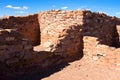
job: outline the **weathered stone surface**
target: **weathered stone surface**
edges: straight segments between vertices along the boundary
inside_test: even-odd
[[[22,73],[23,75],[24,71],[23,71],[25,68],[24,66],[23,69],[20,69],[23,64],[25,64],[24,58],[27,57],[28,57],[27,60],[32,60],[33,56],[34,57],[33,53],[36,53],[31,49],[33,49],[32,44],[31,46],[28,40],[23,40],[21,34],[20,36],[19,32],[13,29],[0,29],[0,66],[4,66],[4,67],[1,68],[1,67],[0,68],[0,72],[1,70],[0,76],[3,75],[5,76],[18,74]],[[29,64],[31,64],[31,62],[26,63]],[[18,72],[21,70],[22,72]],[[18,71],[15,70],[17,69]],[[34,63],[34,60],[33,61]],[[22,61],[24,62],[21,62]]]
[[[1,41],[0,48],[0,67],[1,65],[0,70],[0,79],[2,78],[4,79],[8,77],[8,78],[10,77],[14,78],[13,77],[24,75],[26,74],[27,75],[38,72],[42,71],[40,72],[42,72],[47,69],[64,62],[66,61],[61,57],[53,54],[52,53],[43,51],[44,52],[37,52],[33,51],[33,47],[27,39],[23,39],[20,34],[16,31],[12,32],[12,29],[0,29],[0,43]],[[14,39],[12,38],[10,37],[14,37]],[[6,40],[4,39],[9,38]]]
[[[40,43],[40,33],[38,21],[38,16],[36,13],[35,15],[31,15],[23,17],[13,17],[13,16],[1,19],[0,20],[0,28],[9,29],[17,29],[19,31],[23,38],[27,38],[30,42],[32,45],[39,45]]]
[[[120,25],[115,26],[117,27],[117,31],[119,35],[119,43],[120,41]],[[120,47],[120,44],[119,45]]]
[[[106,14],[102,13],[93,13],[89,11],[84,11],[84,22],[83,27],[84,25],[83,30],[84,36],[87,36],[94,37],[98,38],[99,43],[101,44],[105,44],[105,45],[117,47],[119,42],[118,35],[116,27],[116,25],[114,17],[107,16]]]
[[[81,11],[63,11],[57,10],[59,11],[54,11],[44,12],[39,14],[39,20],[41,36],[41,47],[42,47],[44,51],[53,52],[55,55],[59,55],[64,57],[76,55],[77,56],[78,54],[82,54],[83,45],[82,38],[83,37],[82,32],[83,16],[83,12]]]
[[[97,41],[93,41],[97,39],[98,38],[87,36],[86,36],[83,38],[84,42],[84,47],[83,51],[85,56],[87,56],[84,58],[88,58],[93,60],[96,61],[105,62],[103,63],[107,64],[107,66],[113,65],[112,66],[120,67],[120,57],[119,52],[120,54],[120,48],[110,47],[110,46],[98,44],[99,41],[95,42]]]

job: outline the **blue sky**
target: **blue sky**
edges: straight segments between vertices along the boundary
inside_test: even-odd
[[[84,9],[88,9],[94,12],[103,12],[108,14],[108,15],[120,17],[120,0],[0,0],[0,17],[7,15],[11,16],[15,15],[13,16],[23,15],[37,13],[41,11],[46,11],[51,9],[55,9],[70,10]]]

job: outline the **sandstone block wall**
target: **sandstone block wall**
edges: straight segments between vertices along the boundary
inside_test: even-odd
[[[120,41],[120,25],[115,26],[117,27],[117,31],[119,35],[119,43]]]
[[[78,53],[80,49],[81,52],[83,48],[83,37],[88,36],[97,38],[96,41],[97,42],[98,40],[98,44],[104,44],[110,46],[118,47],[119,45],[119,36],[116,27],[117,22],[115,22],[116,20],[116,18],[105,15],[107,14],[101,13],[94,13],[90,11],[80,11],[82,10],[74,11],[59,11],[61,10],[55,11],[54,10],[52,11],[39,13],[39,20],[41,36],[41,46],[42,50],[50,52],[54,52],[56,54],[63,55],[63,53],[66,54],[71,54]],[[71,46],[68,45],[70,44]]]
[[[23,69],[21,68],[25,69],[26,66],[29,66],[30,68],[31,62],[29,61],[33,60],[30,58],[33,57],[33,53],[34,53],[32,49],[33,49],[32,45],[30,43],[27,39],[22,38],[22,37],[16,30],[10,29],[0,29],[0,67],[1,65],[0,70],[0,76],[1,76],[0,79],[2,77],[1,75],[12,75],[18,72],[23,73],[25,72],[21,70]]]
[[[31,15],[23,17],[13,17],[13,16],[6,18],[0,19],[0,28],[7,29],[17,29],[23,37],[29,39],[31,43],[31,44],[35,46],[35,45],[39,45],[40,43],[40,33],[38,21],[38,16],[36,13],[35,15]]]
[[[40,34],[41,36],[40,30],[42,27],[40,28],[40,24],[41,26],[45,25],[44,26],[52,25],[51,24],[55,26],[55,25],[59,25],[61,20],[61,24],[64,20],[64,24],[69,23],[73,24],[77,23],[84,24],[83,26],[85,26],[83,30],[85,35],[89,36],[88,35],[92,36],[99,37],[98,40],[99,38],[100,43],[106,44],[112,46],[117,46],[118,40],[118,36],[115,25],[120,23],[119,19],[114,17],[110,17],[104,14],[89,12],[91,11],[61,11],[61,14],[60,11],[53,11],[49,12],[51,11],[47,12],[42,12],[39,14],[39,23],[38,20],[38,14],[28,16],[24,17],[12,17],[1,19],[0,20],[0,27],[5,29],[6,28],[12,29],[15,28],[21,33],[23,37],[29,39],[32,44],[33,45],[35,46],[40,44],[41,40]],[[51,19],[53,22],[53,23],[50,21]],[[41,16],[43,17],[40,18],[40,16]],[[45,14],[44,15],[44,16],[41,15]],[[75,20],[74,21],[74,22],[71,21]],[[59,23],[56,22],[60,21],[59,22]],[[51,17],[53,18],[48,18]],[[84,16],[84,20],[83,18]],[[59,16],[56,16],[57,15]],[[44,17],[45,16],[47,17]],[[45,23],[42,23],[43,22]],[[107,35],[104,35],[105,34]]]
[[[33,48],[29,41],[27,39],[23,38],[22,37],[19,33],[19,32],[14,29],[0,29],[0,79],[5,80],[9,80],[10,77],[14,77],[24,75],[22,74],[26,75],[34,73],[41,71],[41,72],[51,67],[55,67],[54,66],[61,63],[62,62],[64,62],[64,58],[63,60],[62,57],[54,55],[49,52],[37,52],[33,51]]]
[[[54,11],[55,10],[47,12],[39,13],[39,20],[41,36],[41,47],[43,51],[52,52],[56,55],[60,55],[65,57],[67,58],[69,56],[73,56],[73,55],[75,56],[79,54],[79,55],[82,54],[83,44],[82,40],[83,36],[82,30],[83,18],[83,12],[81,11],[60,11],[62,10]]]
[[[98,38],[99,43],[101,44],[105,44],[105,45],[117,47],[119,42],[118,35],[117,31],[116,26],[115,18],[113,17],[107,16],[106,14],[102,13],[93,13],[89,11],[84,11],[84,12],[83,16],[84,15],[83,34],[85,36],[95,37]]]

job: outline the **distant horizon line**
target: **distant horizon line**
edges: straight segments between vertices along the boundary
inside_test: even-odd
[[[48,12],[53,10],[54,11],[60,11],[58,10],[63,11],[75,11],[79,10],[84,11],[89,11],[95,13],[101,13],[102,15],[102,13],[106,15],[111,17],[115,17],[120,18],[120,17],[113,15],[115,16],[112,16],[106,13],[107,12],[97,11],[93,11],[89,9],[75,9],[77,10],[69,9],[64,10],[62,9],[52,9],[48,10],[42,10],[38,12],[33,13],[29,13],[20,15],[5,15],[7,14],[0,16],[0,20],[1,18],[14,17],[26,17],[26,16],[38,14],[42,12]]]

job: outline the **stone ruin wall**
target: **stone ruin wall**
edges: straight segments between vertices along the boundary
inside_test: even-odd
[[[38,14],[33,14],[35,15],[30,15],[23,17],[15,17],[11,16],[7,18],[0,19],[0,28],[7,29],[17,29],[23,37],[29,39],[31,43],[33,46],[41,44],[40,43],[40,33],[38,19]]]
[[[119,38],[119,36],[117,32],[115,20],[116,20],[116,18],[105,15],[107,14],[101,13],[93,13],[89,11],[85,11],[84,14],[84,22],[83,27],[84,25],[83,30],[83,36],[85,36],[96,37],[99,42],[99,44],[103,44],[105,45],[112,46],[116,47],[120,45],[118,45],[119,41],[118,36]]]
[[[20,78],[19,76],[24,75],[22,74],[26,75],[31,74],[38,72],[42,72],[47,69],[55,66],[65,61],[64,60],[64,59],[61,58],[63,57],[57,56],[56,56],[53,54],[49,52],[45,52],[43,51],[39,52],[33,51],[33,47],[30,43],[28,39],[23,38],[21,34],[19,34],[19,32],[17,30],[13,29],[0,29],[0,79],[3,80],[9,80],[11,78],[16,78],[16,76]]]
[[[97,44],[103,44],[108,46],[119,47],[119,35],[117,31],[116,24],[116,18],[114,17],[107,16],[106,14],[102,13],[94,13],[90,11],[63,11],[57,10],[59,11],[54,11],[44,12],[39,14],[39,18],[41,37],[41,49],[44,51],[53,52],[58,55],[68,55],[82,52],[83,48],[83,47],[85,48],[86,46],[83,46],[85,41],[87,41],[92,44],[92,43],[97,42]],[[88,41],[87,38],[92,37],[96,38],[96,41],[92,42],[88,39]],[[83,37],[87,37],[84,39],[83,41]],[[68,45],[70,44],[71,46]],[[65,54],[62,54],[63,53]]]
[[[35,71],[41,71],[45,69],[47,69],[63,62],[79,59],[84,55],[82,54],[88,53],[92,54],[97,45],[102,44],[110,46],[118,47],[119,40],[117,39],[119,38],[116,27],[117,23],[115,22],[117,18],[107,16],[107,15],[99,13],[93,13],[89,11],[79,11],[81,10],[75,11],[62,11],[60,10],[56,11],[52,10],[54,11],[42,12],[37,15],[35,15],[24,17],[11,17],[7,19],[1,19],[0,22],[0,27],[3,28],[0,32],[0,42],[5,44],[0,44],[0,65],[2,66],[0,69],[2,71],[0,75],[4,75],[6,74],[10,76],[12,72],[13,74],[12,76],[16,74],[25,74],[31,73]],[[40,43],[40,46],[38,46],[39,52],[33,51],[33,49],[32,45],[39,45]],[[17,34],[14,30],[17,30],[20,34]],[[118,51],[120,50],[116,50],[114,51]],[[12,32],[11,29],[13,29],[13,30]]]
[[[32,65],[27,63],[32,63],[30,61],[31,58],[28,56],[30,56],[35,52],[31,49],[33,49],[32,45],[30,43],[27,39],[23,39],[21,35],[16,30],[12,29],[0,29],[0,67],[1,65],[0,70],[0,78],[6,75],[6,76],[10,75],[9,76],[16,73],[21,71],[20,68],[21,70],[24,66],[25,69],[26,65],[26,63],[28,67],[29,64],[29,67]]]
[[[115,26],[117,27],[117,31],[119,35],[120,35],[120,25]],[[119,37],[119,41],[120,43],[120,36]],[[120,44],[119,44],[119,45],[120,45]]]
[[[44,51],[52,52],[56,55],[60,55],[66,57],[72,56],[77,54],[78,53],[82,54],[83,46],[82,37],[83,39],[82,33],[83,35],[82,31],[83,17],[83,12],[81,11],[65,11],[57,10],[59,11],[54,11],[44,12],[39,14],[39,18],[41,37],[41,49]]]

